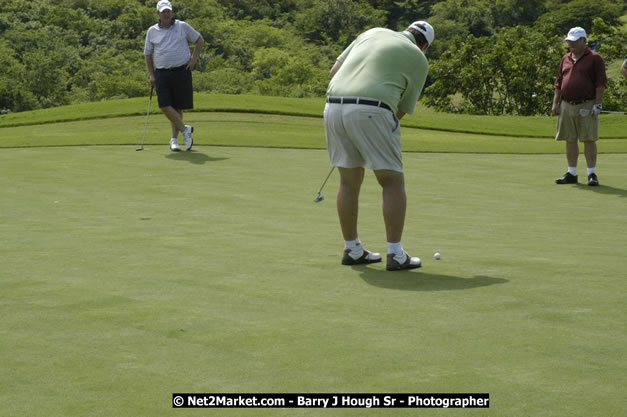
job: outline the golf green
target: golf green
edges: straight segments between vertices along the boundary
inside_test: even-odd
[[[554,184],[554,178],[564,173],[564,155],[405,154],[408,212],[403,243],[408,252],[423,259],[421,270],[386,273],[384,264],[350,267],[339,265],[343,246],[335,210],[336,171],[323,190],[326,200],[316,205],[313,200],[330,167],[324,150],[273,149],[197,146],[190,152],[170,153],[165,142],[135,153],[135,146],[88,146],[0,149],[3,183],[0,189],[0,318],[0,359],[0,416],[364,415],[417,415],[413,409],[297,409],[173,410],[172,392],[242,393],[333,392],[489,392],[490,409],[422,410],[421,416],[617,416],[624,413],[624,388],[627,384],[625,285],[627,154],[599,155],[599,187]],[[360,238],[370,250],[386,252],[379,186],[368,172],[360,200]]]

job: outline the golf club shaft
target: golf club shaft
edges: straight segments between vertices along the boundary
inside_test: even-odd
[[[144,132],[140,148],[138,149],[143,149],[144,144],[146,135],[147,128],[147,124],[150,112],[152,96],[153,94],[153,88],[154,88],[151,84],[150,93],[148,107],[147,114],[145,122],[145,125]]]
[[[586,116],[593,114],[592,110],[585,109],[581,109],[580,111],[580,115],[585,117]],[[620,114],[627,115],[627,112],[614,111],[604,110],[600,110],[599,113],[603,113]]]
[[[333,166],[330,171],[323,183],[318,193],[318,195],[320,195],[324,187],[331,175],[335,167],[336,166]]]

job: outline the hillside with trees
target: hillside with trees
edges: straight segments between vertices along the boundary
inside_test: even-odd
[[[431,63],[429,86],[425,89],[424,103],[440,111],[480,114],[544,115],[550,106],[557,67],[566,47],[562,40],[570,27],[582,26],[588,31],[591,45],[610,63],[622,59],[627,51],[627,38],[621,18],[625,13],[624,3],[607,0],[591,1],[527,0],[381,0],[173,0],[175,18],[188,22],[203,34],[206,44],[194,73],[194,89],[198,91],[233,94],[243,93],[292,97],[316,97],[324,95],[328,81],[328,72],[335,59],[357,34],[371,27],[383,26],[400,31],[415,19],[430,20],[436,31],[436,40],[427,53]],[[2,0],[0,10],[0,111],[7,113],[91,101],[147,95],[149,84],[143,56],[146,29],[157,21],[156,0]],[[627,85],[623,78],[613,77],[606,91],[605,108],[627,108]]]

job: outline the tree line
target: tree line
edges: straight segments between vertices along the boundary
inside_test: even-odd
[[[484,114],[545,114],[550,107],[553,83],[561,56],[567,51],[562,39],[571,26],[584,26],[590,35],[591,44],[610,62],[624,56],[627,42],[620,19],[625,12],[625,5],[608,0],[591,1],[587,0],[294,0],[172,0],[175,17],[188,22],[202,34],[206,42],[194,74],[194,91],[236,94],[242,93],[296,97],[324,96],[328,80],[328,72],[338,54],[362,31],[377,25],[400,31],[414,20],[430,20],[436,31],[436,40],[427,52],[431,65],[428,87],[424,90],[424,102],[438,110]],[[143,56],[146,29],[157,21],[156,0],[2,0],[0,11],[0,112],[21,111],[81,102],[147,95],[149,84]],[[606,107],[625,107],[625,81],[611,80],[606,93]]]

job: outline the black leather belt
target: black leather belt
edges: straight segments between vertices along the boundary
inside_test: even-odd
[[[571,100],[563,100],[572,105],[577,105],[582,104],[588,101],[594,100],[594,98],[590,98],[592,99],[586,99],[570,101]]]
[[[363,98],[347,97],[339,97],[331,96],[326,99],[326,103],[345,104],[359,104],[372,106],[379,107],[392,111],[392,109],[386,104],[380,101],[376,100],[372,100]]]
[[[162,71],[180,71],[185,70],[187,65],[183,65],[183,66],[168,68],[157,68],[157,70]]]

